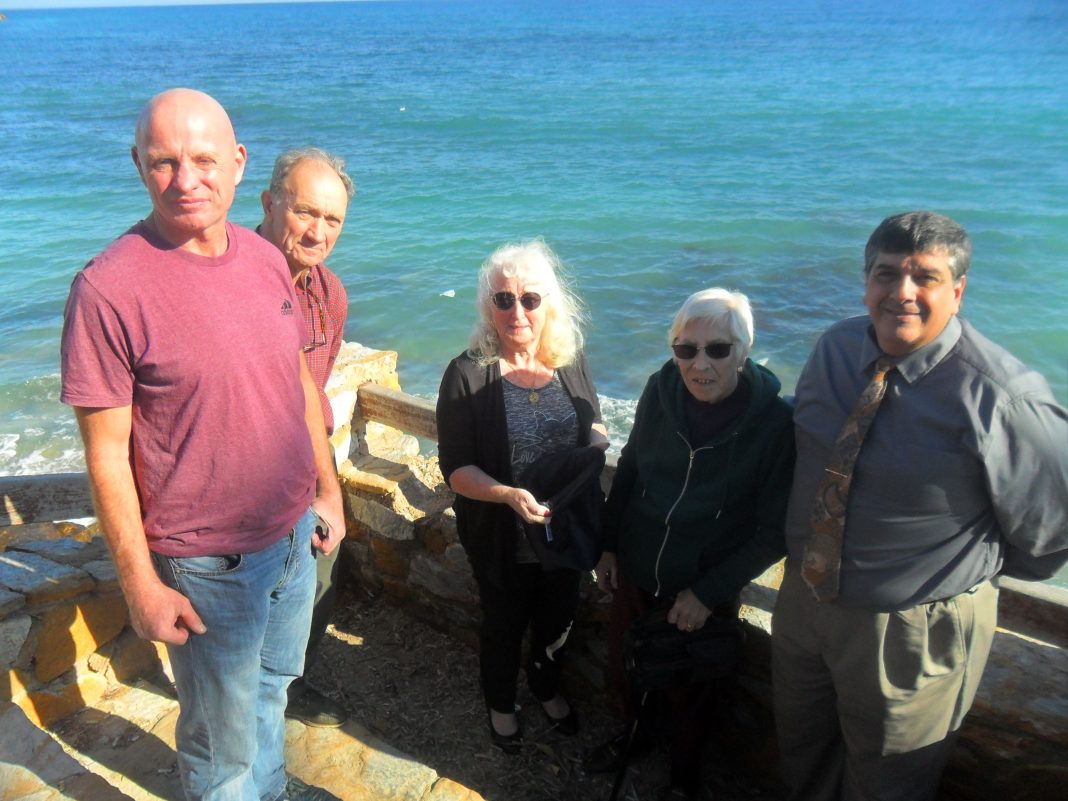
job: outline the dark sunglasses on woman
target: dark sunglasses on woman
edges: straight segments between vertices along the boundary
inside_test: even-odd
[[[517,299],[516,294],[506,291],[494,293],[491,297],[492,303],[498,309],[502,311],[508,311],[512,309]],[[518,299],[523,308],[529,311],[535,311],[540,305],[543,297],[537,293],[531,292],[524,292]]]
[[[717,342],[708,344],[702,347],[688,343],[678,343],[671,346],[673,352],[676,358],[687,361],[695,358],[700,350],[703,350],[710,359],[717,360],[727,358],[730,354],[734,343]]]

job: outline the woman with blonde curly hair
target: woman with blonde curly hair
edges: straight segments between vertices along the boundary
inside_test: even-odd
[[[482,265],[476,303],[478,315],[468,349],[451,361],[442,380],[437,408],[440,466],[454,493],[457,528],[481,591],[480,672],[492,743],[510,755],[520,752],[521,735],[515,702],[522,641],[528,626],[531,630],[530,656],[526,666],[528,685],[554,729],[562,734],[576,734],[579,725],[573,709],[558,692],[560,664],[577,603],[581,571],[574,569],[545,570],[523,532],[523,524],[545,524],[551,510],[518,483],[531,464],[547,455],[587,446],[608,448],[596,393],[582,351],[579,303],[561,278],[560,261],[542,240],[502,246]]]

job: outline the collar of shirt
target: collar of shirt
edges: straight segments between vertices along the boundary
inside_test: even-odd
[[[961,336],[961,323],[955,314],[936,338],[926,345],[901,357],[895,361],[895,368],[905,381],[910,384],[914,383],[933,369],[953,350]],[[871,376],[875,362],[883,355],[876,341],[873,329],[870,325],[858,355],[858,368],[862,374]]]

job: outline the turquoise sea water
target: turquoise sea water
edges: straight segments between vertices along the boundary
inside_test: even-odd
[[[231,219],[253,226],[274,157],[284,147],[315,143],[347,156],[360,191],[331,264],[347,284],[352,301],[347,338],[401,353],[402,384],[410,391],[433,395],[444,363],[463,348],[472,321],[473,277],[483,257],[506,240],[543,235],[568,264],[590,315],[588,354],[617,439],[623,438],[644,379],[667,357],[664,332],[678,304],[695,289],[720,284],[748,292],[758,313],[756,351],[791,389],[816,334],[837,318],[861,312],[861,250],[869,232],[887,213],[929,207],[961,220],[974,237],[976,252],[964,312],[978,327],[1045,374],[1061,403],[1068,402],[1068,4],[1060,2],[754,0],[750,2],[421,2],[195,7],[9,12],[0,37],[0,474],[77,469],[82,458],[71,414],[58,403],[58,340],[66,288],[82,263],[149,209],[128,154],[135,115],[151,95],[173,85],[195,86],[216,96],[228,109],[251,158]]]

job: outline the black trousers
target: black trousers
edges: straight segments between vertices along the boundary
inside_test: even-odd
[[[538,701],[550,701],[558,692],[562,657],[566,648],[578,601],[581,572],[572,570],[545,572],[539,564],[516,564],[513,571],[514,578],[508,587],[500,587],[483,581],[479,584],[482,619],[480,630],[480,670],[482,687],[488,706],[502,714],[514,711],[517,678],[520,665],[523,638],[529,626],[531,632],[529,654],[526,666],[528,686]]]

